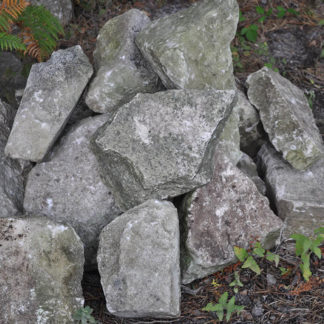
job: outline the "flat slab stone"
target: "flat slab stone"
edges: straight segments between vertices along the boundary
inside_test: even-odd
[[[121,105],[127,103],[138,93],[152,93],[158,91],[158,77],[143,58],[135,43],[135,36],[146,26],[150,23],[150,20],[144,12],[136,9],[131,9],[123,14],[111,19],[102,27],[97,38],[96,49],[94,52],[94,57],[97,71],[95,77],[91,83],[86,99],[86,102],[90,109],[96,112],[113,114]]]
[[[29,217],[24,219],[10,218],[0,218],[0,323],[73,323],[72,315],[78,308],[83,307],[84,300],[82,294],[81,279],[82,281],[84,259],[83,254],[83,246],[80,239],[72,228],[41,218]]]
[[[260,160],[260,166],[264,172],[267,186],[277,210],[278,216],[284,220],[286,227],[282,235],[287,238],[293,233],[300,233],[308,236],[313,235],[313,230],[324,225],[324,158],[320,159],[305,171],[298,171],[293,168],[269,145],[264,145],[259,152],[258,156]]]
[[[182,208],[182,242],[181,257],[182,283],[186,284],[220,270],[232,263],[237,262],[233,249],[235,245],[247,249],[252,238],[258,236],[262,244],[268,249],[273,246],[283,224],[281,220],[273,213],[269,206],[269,201],[258,190],[252,180],[231,163],[226,156],[216,154],[214,174],[212,181],[208,184],[194,191],[186,196]]]
[[[145,57],[150,63],[166,87],[170,89],[178,88],[195,89],[202,89],[209,86],[218,89],[235,89],[230,44],[235,35],[239,14],[239,9],[236,0],[205,0],[193,4],[190,8],[182,10],[157,20],[140,32],[136,39],[136,43]]]
[[[250,101],[259,111],[261,120],[265,130],[268,134],[271,142],[278,152],[281,152],[284,158],[295,168],[299,170],[304,170],[307,168],[322,156],[324,156],[324,149],[321,137],[317,128],[315,122],[312,112],[309,107],[307,100],[302,90],[301,90],[279,74],[265,67],[260,70],[252,74],[248,77],[247,82],[249,84],[248,95]]]
[[[42,63],[34,64],[31,69],[20,105],[5,150],[6,155],[16,159],[18,158],[38,162],[42,160],[55,141],[64,127],[67,121],[93,72],[91,64],[79,45],[63,50],[59,50],[53,53],[49,61]]]
[[[128,211],[107,225],[101,233],[98,255],[98,265],[101,278],[101,282],[106,299],[108,311],[116,316],[127,317],[172,317],[180,315],[180,271],[179,256],[180,252],[179,245],[179,223],[176,209],[170,202],[150,200]]]
[[[192,190],[210,181],[212,174],[212,158],[217,138],[224,126],[225,121],[235,104],[235,90],[221,91],[210,90],[172,90],[151,94],[139,94],[129,103],[121,107],[117,112],[113,121],[102,126],[95,135],[93,141],[93,149],[99,160],[102,169],[101,174],[114,193],[117,203],[126,210],[135,206],[150,198],[164,199],[168,197],[174,197]]]
[[[76,231],[85,245],[85,255],[88,267],[96,262],[96,253],[98,245],[98,239],[101,229],[121,213],[116,204],[109,188],[102,181],[99,172],[99,166],[97,160],[89,146],[90,139],[93,133],[108,120],[108,116],[102,115],[83,120],[64,136],[50,155],[50,161],[38,164],[29,173],[25,191],[24,209],[29,212],[47,217],[55,221],[71,225]]]

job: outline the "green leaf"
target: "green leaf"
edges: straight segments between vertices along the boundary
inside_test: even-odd
[[[320,227],[314,230],[315,235],[316,234],[323,234],[324,236],[324,227]],[[324,238],[323,239],[324,241]]]
[[[242,266],[242,268],[248,268],[255,272],[255,273],[259,274],[261,273],[261,269],[260,268],[252,256],[249,256]]]
[[[321,19],[318,23],[319,26],[323,26],[324,24],[324,19]]]
[[[258,35],[257,31],[255,30],[250,29],[250,30],[247,31],[246,36],[247,39],[252,42],[256,42]]]
[[[226,321],[228,322],[230,319],[232,314],[235,310],[234,303],[235,305],[235,297],[233,296],[229,301],[226,308],[227,313],[226,314]]]
[[[260,243],[261,242],[256,242],[255,244],[255,248],[253,249],[253,253],[260,257],[264,257],[265,251],[264,247],[263,249],[262,247]]]
[[[279,268],[281,272],[281,274],[282,276],[286,274],[286,272],[287,274],[289,270],[284,267],[279,267]]]
[[[284,17],[286,13],[286,9],[280,6],[277,6],[277,10],[278,10],[277,16],[278,18],[282,18]]]
[[[297,16],[298,14],[299,16],[299,12],[298,12],[294,9],[292,8],[288,8],[290,9],[287,9],[287,12]]]
[[[271,262],[275,262],[275,266],[278,267],[278,266],[280,259],[279,255],[272,253],[269,251],[267,251],[266,258],[267,260]]]
[[[239,248],[241,247],[234,246],[234,250],[235,256],[240,260],[238,261],[244,262],[244,260],[248,257],[248,253],[247,252],[244,248]]]
[[[302,255],[302,254],[304,251],[304,241],[309,239],[307,237],[301,234],[292,234],[290,237],[295,240],[296,244],[295,243],[296,255],[298,256]]]
[[[307,282],[312,274],[312,272],[310,270],[310,254],[303,254],[301,257],[301,258],[303,262],[304,263],[300,264],[300,268],[302,272],[303,276],[305,280]]]
[[[228,296],[228,292],[224,292],[221,296],[218,302],[219,302],[219,304],[225,307],[227,302]]]
[[[263,16],[259,18],[258,21],[259,23],[263,23],[265,21],[266,17],[267,16]]]
[[[260,7],[262,6],[258,6],[255,8],[257,13],[261,15],[263,15],[265,13],[264,8]]]
[[[201,310],[205,311],[209,311],[207,312],[213,311],[211,312],[220,311],[223,309],[222,305],[218,304],[209,303]]]
[[[246,19],[243,15],[240,9],[239,14],[239,22],[242,22],[246,20]]]

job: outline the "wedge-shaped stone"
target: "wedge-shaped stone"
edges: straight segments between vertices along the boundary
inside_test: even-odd
[[[83,246],[80,239],[72,228],[41,218],[30,217],[22,219],[0,218],[0,323],[15,323],[19,324],[26,323],[59,323],[66,324],[73,323],[72,314],[79,308],[83,306],[83,300],[81,283],[83,272]]]
[[[105,115],[85,119],[64,136],[52,154],[49,162],[37,164],[28,175],[24,204],[25,211],[46,216],[52,220],[71,225],[76,231],[85,245],[85,255],[88,266],[96,262],[96,253],[98,245],[98,237],[103,227],[120,214],[110,190],[102,181],[99,174],[99,166],[96,158],[89,147],[90,136],[109,119]]]
[[[146,26],[150,23],[150,19],[143,12],[136,9],[132,9],[123,14],[112,19],[107,22],[100,31],[97,40],[96,48],[94,55],[97,72],[95,77],[90,86],[86,99],[86,103],[93,111],[112,114],[123,104],[128,102],[138,93],[150,93],[158,91],[158,77],[144,60],[134,41],[136,35]]]
[[[49,61],[42,63],[34,64],[31,69],[21,102],[5,149],[5,153],[12,158],[19,158],[38,162],[43,159],[64,127],[81,94],[93,72],[91,64],[79,45],[71,48],[54,52]]]
[[[270,209],[268,200],[258,190],[253,182],[224,156],[217,154],[213,179],[210,183],[187,195],[184,201],[182,211],[182,253],[181,258],[182,280],[185,284],[213,273],[236,261],[233,249],[235,245],[244,248],[248,248],[251,238],[257,236],[266,248],[273,246],[282,226],[282,222]]]
[[[124,317],[171,317],[180,315],[180,271],[179,256],[180,252],[178,215],[176,209],[170,202],[154,200],[150,200],[128,211],[107,225],[101,233],[98,254],[98,264],[103,290],[106,298],[107,308],[111,314]]]
[[[207,0],[198,2],[191,7],[157,20],[142,31],[136,38],[136,42],[144,56],[150,63],[166,87],[171,89],[175,88],[202,89],[208,86],[218,89],[231,89],[235,88],[234,81],[230,44],[235,35],[239,14],[239,10],[236,0]]]
[[[269,145],[263,145],[258,155],[260,162],[260,166],[265,174],[266,184],[276,207],[279,217],[283,219],[286,227],[283,233],[284,237],[288,238],[291,233],[300,233],[308,236],[313,235],[313,230],[318,227],[324,226],[324,158],[317,161],[307,171],[298,171],[293,168]]]
[[[324,156],[324,149],[320,135],[315,123],[313,115],[310,109],[306,98],[301,90],[279,74],[265,67],[260,70],[252,74],[248,77],[247,82],[249,84],[248,95],[250,102],[259,110],[261,120],[265,130],[268,134],[271,142],[278,152],[281,152],[284,158],[295,168],[299,170],[304,170],[321,157]]]
[[[113,121],[102,126],[95,135],[93,143],[93,148],[100,162],[102,176],[113,191],[118,204],[126,210],[135,206],[150,198],[162,199],[179,195],[192,190],[197,187],[207,183],[211,179],[212,171],[212,158],[217,138],[223,128],[225,121],[235,104],[235,90],[218,91],[210,90],[172,90],[151,94],[139,94],[130,102],[119,109]]]

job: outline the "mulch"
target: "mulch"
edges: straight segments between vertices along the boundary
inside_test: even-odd
[[[182,287],[181,316],[176,319],[124,319],[113,316],[107,311],[98,271],[85,273],[83,284],[85,303],[94,309],[93,315],[102,324],[155,323],[219,323],[216,313],[201,311],[210,302],[217,302],[221,294],[226,291],[236,298],[236,304],[246,307],[239,315],[234,313],[229,323],[264,323],[293,323],[316,324],[324,323],[324,261],[312,256],[311,264],[312,276],[308,283],[303,280],[299,267],[300,260],[295,256],[291,241],[280,243],[275,252],[281,256],[280,266],[287,268],[289,272],[283,276],[273,263],[263,259],[258,260],[262,273],[258,275],[248,269],[241,269],[240,263],[234,264],[215,274]],[[244,90],[246,77],[270,62],[287,78],[306,92],[316,94],[313,104],[314,114],[324,114],[324,58],[319,55],[323,45],[324,34],[319,22],[324,17],[324,8],[323,1],[295,0],[288,1],[274,0],[237,0],[245,20],[239,23],[238,30],[252,24],[258,24],[258,41],[255,43],[247,42],[243,44],[238,35],[231,45],[237,49],[237,59],[234,63],[234,73],[237,81]],[[97,36],[100,29],[109,19],[132,8],[143,10],[149,17],[153,19],[190,5],[198,0],[144,0],[140,1],[94,0],[74,0],[74,16],[72,22],[65,28],[66,37],[59,42],[59,48],[65,48],[80,44],[92,63]],[[304,33],[314,30],[314,37],[305,45],[310,57],[302,65],[273,59],[268,49],[262,49],[262,43],[269,45],[275,32],[283,33],[290,31],[297,33]],[[297,15],[288,14],[281,18],[274,16],[268,17],[262,25],[257,23],[260,16],[256,13],[255,6],[262,6],[267,10],[279,6],[293,8],[301,14]],[[236,293],[229,285],[234,279],[234,272],[239,270],[241,282],[245,285]]]

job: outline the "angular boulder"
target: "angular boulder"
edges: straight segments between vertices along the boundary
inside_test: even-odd
[[[279,74],[265,67],[260,70],[252,74],[248,77],[247,82],[249,84],[248,95],[250,102],[259,110],[260,116],[264,129],[268,134],[271,142],[278,152],[281,152],[285,160],[289,162],[293,167],[299,170],[304,170],[307,168],[322,156],[324,156],[324,149],[321,137],[317,128],[306,98],[302,90],[301,90]]]
[[[158,77],[151,69],[145,61],[135,44],[134,40],[136,35],[146,26],[150,23],[150,20],[144,12],[136,9],[131,9],[125,13],[110,20],[102,27],[97,38],[96,49],[94,52],[94,57],[96,65],[97,73],[90,86],[86,99],[87,104],[94,112],[113,114],[119,106],[130,101],[137,93],[150,93],[158,91]]]
[[[247,248],[252,237],[258,236],[265,247],[269,248],[273,246],[282,226],[282,222],[270,209],[268,200],[259,192],[253,182],[224,156],[216,155],[214,176],[210,183],[187,195],[183,203],[182,212],[182,239],[181,258],[182,282],[186,284],[215,272],[236,261],[233,249],[234,245]]]
[[[285,222],[285,229],[282,235],[287,238],[293,233],[300,233],[308,236],[313,235],[313,230],[318,227],[324,226],[324,158],[320,159],[305,171],[298,171],[293,168],[269,145],[263,145],[258,155],[261,168],[265,175],[265,180],[272,199],[277,209],[278,216]]]
[[[99,235],[103,227],[120,214],[110,190],[101,180],[99,172],[99,166],[96,158],[89,147],[90,138],[94,132],[108,120],[107,116],[102,115],[83,120],[63,137],[50,156],[51,161],[38,164],[29,173],[25,192],[24,207],[26,211],[46,217],[56,221],[71,225],[76,231],[84,243],[87,266],[95,263]]]
[[[221,91],[209,90],[172,90],[151,94],[139,94],[129,103],[121,107],[117,112],[112,122],[106,124],[98,130],[94,137],[93,144],[93,149],[99,160],[105,181],[113,190],[117,203],[126,210],[135,206],[151,198],[164,199],[168,197],[174,197],[192,190],[208,182],[212,174],[212,158],[217,138],[223,128],[225,122],[235,104],[236,98],[234,90]]]
[[[71,0],[29,0],[29,2],[33,5],[42,5],[52,13],[60,22],[63,26],[67,25],[70,21],[72,18],[73,10],[73,6]]]
[[[11,159],[5,156],[4,150],[10,131],[11,126],[15,115],[15,111],[12,107],[0,100],[0,217],[11,217],[21,212],[24,195],[24,182],[23,169],[19,161]]]
[[[82,294],[81,279],[82,281],[84,259],[83,254],[83,246],[80,239],[72,228],[41,218],[28,217],[23,219],[7,218],[0,218],[0,323],[73,323],[72,315],[78,308],[83,307],[84,300]]]
[[[179,244],[179,222],[176,208],[169,202],[154,200],[150,200],[128,211],[107,225],[101,233],[98,254],[98,264],[102,287],[106,298],[107,308],[109,312],[117,316],[126,317],[172,317],[180,315],[180,270],[179,257],[180,251]]]
[[[145,57],[159,76],[166,88],[197,89],[203,89],[209,86],[221,90],[235,88],[230,44],[235,35],[239,14],[239,9],[236,0],[205,0],[196,3],[189,8],[157,20],[140,32],[136,39],[136,43]]]
[[[64,127],[81,94],[93,72],[91,64],[79,45],[63,50],[59,50],[53,53],[49,61],[42,63],[34,64],[31,69],[23,96],[5,150],[5,154],[13,158],[18,158],[38,162],[42,160],[55,141]]]

